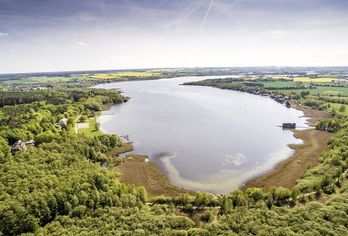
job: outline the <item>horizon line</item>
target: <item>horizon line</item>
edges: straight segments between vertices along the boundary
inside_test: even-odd
[[[44,74],[63,73],[67,73],[71,74],[72,73],[95,72],[110,72],[133,71],[154,70],[177,69],[217,69],[250,68],[347,68],[348,70],[348,65],[344,66],[278,66],[271,65],[267,66],[206,66],[172,67],[161,67],[135,68],[113,69],[90,69],[82,70],[84,69],[72,70],[61,70],[45,71],[41,71],[19,72],[0,72],[0,76],[9,75],[14,75],[39,74]]]

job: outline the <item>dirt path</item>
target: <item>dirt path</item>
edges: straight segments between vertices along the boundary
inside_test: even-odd
[[[78,131],[78,120],[80,119],[81,115],[82,114],[79,114],[74,121],[75,123],[75,132],[77,135]]]

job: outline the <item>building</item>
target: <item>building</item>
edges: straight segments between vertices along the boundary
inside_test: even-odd
[[[65,118],[60,119],[58,122],[59,125],[67,125],[68,119],[64,117]]]
[[[20,150],[27,149],[28,146],[34,146],[34,140],[24,141],[18,140],[16,143],[11,146],[11,152],[15,152]]]
[[[296,129],[296,123],[283,123],[282,126],[283,129]]]

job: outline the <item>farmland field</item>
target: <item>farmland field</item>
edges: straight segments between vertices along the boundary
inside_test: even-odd
[[[295,77],[294,80],[294,82],[311,83],[330,83],[335,79],[333,78],[323,78],[325,77],[319,78],[302,77]]]
[[[91,75],[90,78],[99,79],[111,79],[120,78],[135,77],[144,79],[145,78],[151,78],[160,76],[160,73],[156,72],[145,71],[143,72],[135,72],[129,71],[131,72],[126,72],[108,73],[100,73]]]

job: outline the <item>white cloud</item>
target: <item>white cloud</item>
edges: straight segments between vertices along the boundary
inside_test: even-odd
[[[15,52],[15,49],[11,49],[9,50],[11,53]]]
[[[8,36],[9,34],[6,32],[0,32],[0,37]]]
[[[89,45],[85,42],[81,41],[79,42],[77,42],[76,45],[83,47],[85,47]]]

